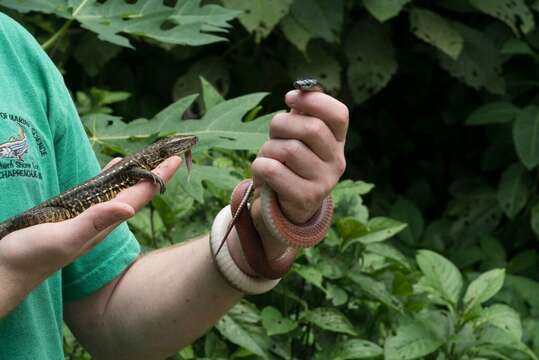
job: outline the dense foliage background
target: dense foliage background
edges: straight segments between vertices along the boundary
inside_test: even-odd
[[[304,252],[292,271],[272,293],[243,300],[204,337],[172,357],[178,359],[260,358],[273,359],[536,359],[539,352],[539,257],[537,250],[539,231],[539,96],[539,31],[535,25],[539,2],[520,0],[276,0],[177,0],[0,0],[0,9],[26,25],[63,72],[95,149],[103,163],[112,155],[128,153],[161,136],[180,131],[195,133],[202,139],[195,153],[195,168],[189,183],[184,169],[163,196],[159,196],[129,223],[147,248],[158,248],[206,232],[216,212],[226,204],[230,190],[240,179],[249,176],[249,163],[264,140],[271,113],[283,109],[282,97],[295,78],[307,75],[322,79],[328,91],[349,105],[352,114],[347,150],[348,172],[334,193],[336,212],[334,228],[323,244]],[[66,330],[66,359],[90,358]]]

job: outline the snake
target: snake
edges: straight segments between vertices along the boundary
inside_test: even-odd
[[[249,212],[249,202],[254,192],[254,182],[248,179],[239,183],[232,192],[230,204],[231,202],[232,219],[225,233],[215,254],[217,256],[232,229],[236,229],[245,258],[252,270],[260,276],[269,279],[275,279],[280,278],[288,272],[295,259],[297,249],[315,246],[322,241],[331,225],[333,210],[331,195],[325,198],[319,210],[305,224],[296,224],[287,219],[281,208],[276,194],[267,184],[263,184],[260,191],[261,211],[261,219],[271,236],[288,245],[288,249],[283,255],[276,259],[269,260],[264,248],[262,240]],[[295,89],[305,92],[323,92],[323,87],[317,79],[307,78],[296,80],[293,84]]]

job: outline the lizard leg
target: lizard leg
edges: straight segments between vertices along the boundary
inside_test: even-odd
[[[154,183],[159,184],[160,188],[160,193],[162,194],[165,192],[166,188],[165,182],[161,178],[150,171],[142,168],[135,167],[127,170],[127,174],[132,177],[138,179],[143,179],[152,180]]]

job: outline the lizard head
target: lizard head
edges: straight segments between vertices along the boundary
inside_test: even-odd
[[[176,135],[174,136],[162,139],[151,145],[145,150],[146,154],[145,155],[150,169],[154,168],[165,159],[172,156],[183,156],[189,171],[191,167],[191,149],[198,142],[198,138],[194,135]]]

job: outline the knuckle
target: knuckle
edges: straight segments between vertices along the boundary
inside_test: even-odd
[[[314,120],[306,124],[307,129],[306,130],[309,135],[318,135],[322,132],[325,125],[320,119],[312,119]]]
[[[337,165],[337,170],[339,177],[343,175],[346,169],[347,164],[346,161],[345,157],[341,155],[337,160],[336,167]]]
[[[302,149],[302,145],[300,141],[298,140],[291,140],[289,141],[288,141],[286,147],[285,145],[286,157],[289,159],[298,157],[298,156]]]
[[[272,119],[270,125],[270,134],[272,134],[281,130],[282,130],[285,125],[288,115],[285,113],[277,113]]]
[[[349,110],[347,106],[343,104],[343,105],[341,108],[340,114],[337,118],[337,120],[340,124],[344,125],[348,123],[349,119]]]
[[[274,177],[278,176],[280,169],[279,165],[277,161],[267,161],[264,167],[264,169],[263,171],[268,178]]]

